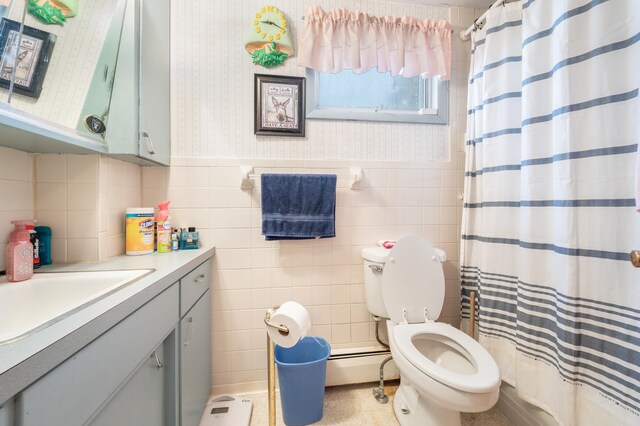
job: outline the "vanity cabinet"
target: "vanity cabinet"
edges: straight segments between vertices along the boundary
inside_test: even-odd
[[[113,415],[117,416],[116,407],[123,406],[122,397],[141,385],[147,386],[144,397],[139,402],[137,397],[125,408],[132,409],[137,404],[141,404],[134,412],[144,409],[147,419],[164,415],[164,371],[154,366],[158,354],[158,362],[162,364],[164,340],[172,333],[178,318],[178,285],[174,284],[121,322],[22,392],[17,399],[17,424],[26,426],[47,424],[58,425],[87,424],[98,418],[98,424],[122,424],[110,421]],[[159,424],[145,421],[139,425]],[[144,407],[143,402],[151,404]]]
[[[164,364],[164,350],[165,342],[156,347],[149,356],[145,358],[141,366],[137,369],[123,386],[90,423],[93,426],[134,425],[160,425],[167,424],[164,420],[165,386],[166,364]]]
[[[211,303],[210,298],[211,262],[210,258],[153,298],[0,407],[0,426],[61,425],[132,425],[141,426],[176,425],[193,426],[197,424],[210,392],[211,374]]]
[[[211,368],[211,303],[209,285],[210,281],[211,261],[207,261],[191,273],[180,280],[181,303],[180,336],[180,416],[182,425],[197,425],[203,409],[206,404],[210,388]]]

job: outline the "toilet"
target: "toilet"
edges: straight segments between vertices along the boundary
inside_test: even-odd
[[[497,401],[499,396],[500,374],[497,364],[491,356],[476,340],[449,324],[436,322],[443,305],[445,290],[444,274],[441,263],[447,259],[443,250],[435,249],[424,239],[416,235],[400,239],[392,249],[373,247],[363,249],[365,291],[367,307],[373,315],[387,319],[387,328],[391,354],[401,374],[400,385],[394,397],[394,411],[401,426],[416,425],[453,426],[460,425],[460,412],[480,412],[490,409]]]

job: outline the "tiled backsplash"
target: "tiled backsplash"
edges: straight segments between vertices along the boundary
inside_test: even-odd
[[[104,260],[110,257],[124,252],[124,211],[127,206],[140,206],[141,171],[139,166],[114,159],[93,155],[49,154],[36,154],[35,205],[38,224],[52,227],[51,251],[54,262],[76,262]]]
[[[32,154],[27,153],[7,148],[0,147],[0,270],[5,270],[5,250],[13,227],[10,223],[11,220],[34,219],[34,162]]]

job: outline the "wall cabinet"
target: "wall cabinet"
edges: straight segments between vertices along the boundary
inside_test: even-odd
[[[110,103],[104,142],[75,129],[70,129],[17,110],[6,104],[0,104],[0,145],[29,152],[50,153],[104,154],[135,163],[150,165],[154,164],[169,165],[170,157],[170,0],[121,0],[125,5]]]
[[[170,0],[127,0],[121,38],[131,42],[121,43],[110,108],[109,125],[106,136],[109,153],[124,159],[139,158],[168,166],[170,158]]]
[[[211,378],[210,281],[211,260],[207,260],[188,274],[28,387],[6,404],[0,412],[0,425],[14,426],[45,425],[73,425],[77,424],[154,426],[161,425],[196,425],[209,395]],[[180,308],[183,295],[193,295],[193,288],[198,289],[197,296],[182,315]]]

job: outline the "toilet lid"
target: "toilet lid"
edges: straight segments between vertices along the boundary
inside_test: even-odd
[[[407,322],[416,323],[425,321],[424,309],[427,308],[427,319],[436,320],[439,316],[443,305],[445,289],[444,275],[440,259],[433,247],[423,238],[416,236],[411,236],[400,239],[391,250],[384,266],[382,281],[382,288],[384,303],[390,317],[394,323],[404,322],[403,309],[407,312]]]

